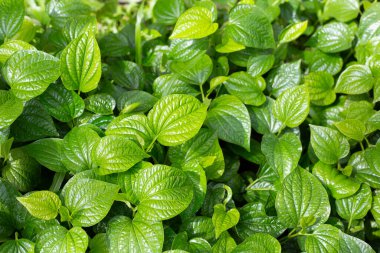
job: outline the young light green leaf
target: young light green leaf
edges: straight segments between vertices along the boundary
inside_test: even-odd
[[[169,148],[168,155],[171,162],[174,167],[180,168],[190,164],[196,163],[202,166],[206,173],[208,179],[214,179],[219,178],[223,174],[225,165],[224,160],[222,149],[220,147],[217,136],[213,131],[206,129],[201,129],[197,135],[193,138],[186,142],[181,145]],[[213,160],[211,164],[206,164],[205,162],[208,158],[212,158]]]
[[[19,239],[15,240],[10,240],[3,243],[0,247],[0,253],[10,253],[8,252],[17,253],[34,253],[35,251],[35,243],[27,239]]]
[[[315,227],[326,222],[329,217],[331,209],[327,192],[319,181],[313,175],[302,168],[298,167],[290,174],[285,179],[281,191],[278,192],[275,202],[276,210],[278,214],[278,218],[283,225],[289,228],[294,228],[300,225],[301,219],[308,217],[313,217],[317,219],[315,224],[312,225]]]
[[[228,80],[224,83],[226,88],[230,94],[235,96],[242,100],[244,104],[259,106],[265,102],[266,98],[263,92],[266,86],[265,81],[262,77],[257,77],[255,78],[251,76],[246,72],[236,72],[229,76]]]
[[[97,30],[97,21],[95,17],[93,16],[86,16],[82,15],[84,16],[77,16],[72,18],[66,22],[63,29],[62,28],[63,35],[67,43],[69,43],[84,33],[88,31],[89,31],[95,34]]]
[[[49,220],[54,219],[58,215],[58,211],[61,206],[61,201],[58,196],[54,192],[48,191],[36,191],[21,197],[16,198],[28,211],[31,215],[37,218],[45,220]]]
[[[176,168],[163,165],[153,165],[155,166],[144,168],[139,171],[133,183],[133,189],[138,200],[138,212],[144,219],[153,220],[165,220],[174,217],[186,209],[190,203],[193,197],[192,185],[190,184],[186,175],[182,170]]]
[[[308,41],[308,45],[317,47],[320,50],[326,53],[335,53],[347,50],[347,49],[351,48],[352,41],[354,40],[354,33],[347,24],[338,22],[332,22],[320,27]]]
[[[206,240],[202,238],[194,238],[190,240],[189,241],[189,248],[190,252],[211,252],[212,249],[210,243]]]
[[[94,168],[91,154],[93,149],[97,143],[101,140],[97,133],[88,126],[83,126],[81,127],[75,127],[64,137],[63,142],[62,151],[63,155],[62,158],[62,162],[69,171],[78,172]]]
[[[236,242],[234,240],[228,233],[229,232],[223,232],[220,236],[218,240],[212,247],[212,253],[231,253],[236,246]]]
[[[84,100],[86,109],[94,113],[102,115],[108,115],[113,114],[113,110],[114,110],[116,106],[116,102],[114,98],[111,95],[103,93],[98,93],[88,97]]]
[[[57,80],[60,75],[59,66],[59,60],[53,56],[44,52],[35,50],[20,50],[13,54],[6,62],[2,70],[4,78],[11,88],[11,90],[15,96],[23,100],[29,100],[43,93],[48,88],[49,84]],[[33,68],[29,67],[33,65]]]
[[[272,168],[276,171],[280,179],[282,180],[288,175],[297,167],[302,151],[302,146],[301,142],[297,136],[293,133],[287,133],[279,137],[272,134],[268,134],[264,135],[261,144],[261,148],[266,157],[267,161]]]
[[[309,113],[310,107],[310,100],[308,91],[306,86],[295,86],[297,87],[290,88],[284,91],[276,100],[273,107],[273,114],[276,118],[282,122],[284,126],[287,126],[293,128],[298,126],[305,120]]]
[[[332,75],[326,72],[312,72],[304,77],[304,83],[308,88],[309,93],[310,97],[312,103],[317,105],[324,106],[332,104],[336,100],[336,96],[335,92],[333,88],[334,84],[334,79]]]
[[[68,122],[82,115],[85,106],[83,101],[81,97],[73,91],[67,89],[61,84],[51,84],[48,88],[39,98],[41,103],[49,113],[53,117],[62,122]]]
[[[347,139],[337,131],[333,129],[326,127],[320,126],[310,125],[311,134],[311,138],[310,142],[313,149],[317,157],[323,162],[327,164],[336,164],[339,160],[339,159],[343,158],[348,155],[350,148],[349,144]]]
[[[60,67],[62,75],[61,78],[64,85],[68,90],[78,90],[82,92],[88,92],[95,89],[98,85],[101,75],[101,59],[100,50],[95,38],[94,34],[88,31],[71,42],[63,51],[60,58]]]
[[[118,117],[111,121],[107,128],[106,133],[107,136],[121,136],[126,139],[132,140],[141,145],[142,147],[147,148],[152,141],[154,137],[154,135],[149,125],[148,120],[146,116],[141,114],[134,115],[122,115]]]
[[[341,121],[334,124],[340,132],[346,136],[347,137],[357,141],[361,141],[365,138],[366,128],[365,124],[361,121],[356,119],[347,119],[342,121]]]
[[[275,68],[269,72],[267,79],[268,88],[275,97],[277,97],[287,89],[299,85],[301,81],[301,61],[297,61],[283,64],[279,67]]]
[[[184,11],[185,9],[184,1],[182,0],[158,0],[155,5],[153,9],[153,14],[157,21],[159,23],[167,25],[171,25],[175,24],[177,20]]]
[[[272,28],[270,22],[265,13],[258,6],[247,4],[239,4],[233,8],[230,12],[228,25],[225,27],[224,36],[231,38],[235,43],[249,47],[260,48],[260,49],[273,48],[275,44]]]
[[[25,13],[24,0],[2,0],[0,3],[0,41],[8,40],[12,38],[18,31],[21,28]]]
[[[272,236],[277,237],[285,231],[285,227],[281,224],[276,216],[270,216],[266,214],[265,207],[263,203],[259,202],[251,202],[239,209],[240,214],[240,218],[239,222],[236,226],[237,234],[243,239],[245,239],[252,235],[256,233],[264,233],[269,234]]]
[[[357,193],[347,198],[339,199],[335,201],[336,206],[336,210],[340,217],[348,221],[350,227],[352,221],[355,220],[364,218],[365,216],[371,208],[372,202],[372,194],[371,189],[367,184],[363,184]]]
[[[360,7],[359,2],[358,0],[327,0],[324,6],[324,10],[323,15],[326,19],[331,17],[341,22],[346,22],[356,18],[360,11]]]
[[[215,32],[218,28],[218,24],[213,22],[213,15],[211,11],[206,8],[196,6],[189,9],[179,16],[173,31],[169,39],[198,39],[209,36]]]
[[[202,54],[188,61],[182,62],[177,62],[175,61],[170,64],[170,68],[173,73],[178,75],[178,78],[182,81],[186,83],[197,85],[201,85],[205,83],[211,74],[213,69],[213,63],[210,57],[206,54]]]
[[[93,226],[102,220],[108,213],[119,191],[119,187],[116,185],[93,179],[80,178],[72,177],[65,185],[62,191],[62,195],[64,200],[64,205],[70,212],[70,221],[74,226],[87,227]]]
[[[248,59],[247,66],[247,73],[254,77],[263,75],[271,69],[274,63],[275,59],[274,55],[260,55],[258,56],[252,56]]]
[[[207,115],[206,123],[209,127],[211,129],[217,133],[218,137],[223,140],[240,146],[248,150],[250,149],[250,144],[251,124],[248,111],[244,105],[237,97],[230,95],[222,95],[212,101]]]
[[[53,226],[44,230],[38,235],[35,247],[36,252],[44,253],[55,252],[85,253],[88,246],[88,236],[82,228],[78,227],[74,227],[69,230],[61,226]]]
[[[94,161],[93,161],[96,165],[95,172],[100,175],[105,175],[113,173],[122,172],[126,171],[134,165],[139,162],[143,159],[149,157],[136,143],[121,136],[115,135],[117,136],[106,136],[100,139],[99,143],[94,147],[93,152]]]
[[[155,137],[161,145],[172,146],[181,144],[195,136],[203,124],[207,113],[207,106],[203,105],[199,100],[189,95],[172,94],[162,98],[155,105],[148,115],[148,121],[152,127]]]
[[[160,230],[158,230],[148,222],[144,220],[134,218],[133,220],[125,216],[117,216],[110,221],[109,226],[107,230],[107,238],[109,242],[110,252],[128,252],[132,253],[147,252],[161,252],[163,245],[163,227],[160,221]]]
[[[340,199],[351,196],[356,193],[359,189],[361,184],[352,178],[345,175],[341,173],[335,168],[330,165],[325,164],[320,161],[314,165],[313,169],[313,173],[322,183],[328,190],[332,197],[336,199]]]
[[[212,221],[214,225],[215,229],[215,235],[218,239],[222,232],[223,232],[231,228],[237,224],[240,218],[240,214],[238,210],[234,208],[227,211],[226,212],[226,207],[222,204],[218,204],[214,206],[214,212],[212,217]]]
[[[0,46],[0,64],[4,64],[9,57],[14,53],[20,50],[35,50],[36,48],[28,43],[21,40],[9,40]]]
[[[41,170],[39,164],[32,158],[28,155],[25,149],[21,148],[15,148],[17,149],[12,149],[9,155],[9,159],[5,165],[2,170],[2,177],[7,180],[18,190],[22,192],[27,192],[33,189],[38,183],[40,179]]]
[[[249,252],[274,253],[280,253],[281,251],[281,246],[279,242],[273,237],[268,234],[260,233],[256,233],[258,234],[254,234],[246,239],[233,250],[232,253]]]
[[[374,84],[375,80],[372,75],[371,71],[368,66],[356,64],[357,65],[352,65],[348,67],[343,71],[339,77],[336,85],[335,90],[337,93],[352,94],[350,95],[357,94],[361,94],[367,92],[371,90]]]
[[[10,126],[21,114],[23,110],[23,105],[22,101],[13,95],[11,91],[1,90],[0,91],[0,129],[4,129]]]
[[[288,26],[283,30],[281,32],[279,36],[279,43],[287,43],[295,40],[303,34],[307,28],[308,24],[308,20],[292,24]]]

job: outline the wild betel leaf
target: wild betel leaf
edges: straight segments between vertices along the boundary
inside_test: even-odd
[[[61,206],[61,201],[59,198],[59,196],[52,192],[48,191],[36,191],[22,197],[18,197],[17,199],[29,212],[33,216],[37,218],[45,220],[49,220],[53,219],[58,215],[58,211]]]

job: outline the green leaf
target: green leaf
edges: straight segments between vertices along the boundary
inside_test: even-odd
[[[335,201],[336,206],[336,210],[340,217],[341,217],[349,222],[349,226],[351,225],[351,221],[364,218],[368,212],[371,208],[372,202],[372,194],[371,189],[367,184],[363,184],[357,193],[347,198],[339,199]]]
[[[184,62],[175,62],[175,61],[170,64],[170,68],[173,73],[177,75],[180,80],[186,83],[197,85],[201,85],[205,83],[212,72],[213,68],[213,63],[210,57],[206,54],[202,54],[188,61]]]
[[[48,88],[39,98],[41,103],[49,113],[53,117],[62,122],[68,122],[82,115],[85,107],[84,103],[81,97],[73,91],[67,89],[61,84],[51,84]]]
[[[29,100],[43,93],[48,88],[49,84],[57,80],[60,75],[59,66],[59,60],[53,56],[44,52],[35,50],[20,50],[10,56],[6,62],[2,70],[2,73],[6,81],[11,88],[11,90],[15,96],[23,100]]]
[[[95,33],[96,33],[97,27],[97,21],[95,17],[93,16],[78,16],[72,18],[66,22],[63,29],[62,30],[63,35],[67,43],[69,43],[84,33],[88,31]]]
[[[110,253],[108,245],[108,239],[105,233],[98,233],[92,238],[89,244],[90,252],[91,253]]]
[[[217,242],[213,245],[212,249],[212,253],[231,253],[236,246],[236,242],[234,240],[228,233],[229,232],[225,232],[221,234]]]
[[[380,224],[380,196],[376,191],[376,195],[373,196],[373,200],[371,210],[372,215],[374,218],[377,224]]]
[[[154,134],[150,128],[147,117],[145,115],[138,114],[134,115],[124,115],[117,117],[111,121],[107,128],[106,133],[107,136],[121,136],[126,139],[132,140],[141,145],[142,147],[147,148],[154,138]]]
[[[136,219],[131,220],[130,218],[123,216],[117,216],[110,221],[109,226],[107,230],[107,237],[109,242],[110,252],[128,252],[132,253],[147,252],[161,252],[163,245],[163,232],[162,224],[160,224],[160,230],[157,230],[155,226],[144,220],[134,218]]]
[[[272,112],[275,101],[271,97],[267,97],[265,103],[259,107],[248,107],[251,119],[251,124],[253,129],[257,132],[261,134],[264,134],[275,133],[279,131],[282,125],[281,121],[278,120],[274,117]]]
[[[186,231],[190,239],[191,238],[195,238],[200,237],[205,239],[208,241],[214,241],[215,239],[215,233],[213,224],[211,218],[203,216],[196,216],[189,219],[182,224],[180,228],[180,231]]]
[[[58,172],[66,172],[67,170],[63,164],[61,158],[62,160],[62,152],[63,140],[54,138],[48,138],[44,139],[41,139],[34,142],[26,147],[27,153],[32,157],[39,163],[45,167],[53,171]]]
[[[378,4],[372,4],[370,8],[365,11],[361,17],[360,22],[358,29],[358,37],[360,42],[367,42],[371,40],[372,38],[377,37],[380,33],[379,27],[380,23],[379,13],[380,9],[380,5]]]
[[[291,87],[294,87],[300,84],[301,80],[301,61],[295,61],[297,62],[286,63],[277,68],[272,69],[269,73],[267,79],[268,88],[275,97],[277,97],[287,89]]]
[[[0,90],[0,129],[4,129],[10,126],[21,114],[23,110],[23,105],[22,101],[13,95],[11,91]]]
[[[356,193],[359,189],[361,184],[356,181],[352,178],[345,175],[341,173],[335,168],[330,165],[325,164],[322,162],[317,162],[313,168],[313,175],[315,175],[329,191],[329,192],[333,198],[338,199],[348,197]]]
[[[295,40],[303,34],[306,30],[308,25],[308,21],[306,19],[306,21],[295,23],[288,26],[283,30],[281,32],[279,36],[279,43],[287,43]]]
[[[43,231],[38,235],[35,247],[36,252],[44,253],[55,252],[64,252],[81,253],[85,253],[88,246],[88,236],[82,228],[78,227],[74,227],[69,230],[61,226],[53,226]]]
[[[378,155],[377,155],[379,151],[373,148],[367,148],[364,153],[362,150],[351,155],[348,165],[352,166],[355,178],[361,182],[366,183],[372,187],[379,189],[380,187],[380,170],[376,169],[377,167],[376,162]]]
[[[194,58],[205,53],[209,47],[209,41],[208,37],[203,39],[195,39],[191,40],[185,39],[177,39],[171,40],[170,46],[170,50],[168,53],[168,58],[175,61],[181,61],[179,62],[189,61]]]
[[[276,136],[272,134],[268,134],[264,135],[261,144],[261,148],[266,157],[268,163],[277,173],[280,179],[282,180],[288,175],[297,167],[302,151],[302,145],[297,135],[293,133],[286,133],[280,137],[276,137]]]
[[[313,72],[326,72],[332,75],[334,75],[340,72],[343,66],[343,59],[337,54],[326,54],[319,50],[313,50],[311,51],[305,51],[304,53],[304,57],[306,62],[309,66],[310,71]]]
[[[143,159],[150,157],[134,142],[129,140],[124,137],[120,136],[106,136],[101,138],[98,144],[94,148],[93,152],[94,162],[97,166],[95,169],[95,172],[100,175],[105,175],[113,173],[122,172],[126,171],[134,165],[139,162]]]
[[[317,220],[313,226],[317,226],[326,222],[330,214],[330,205],[328,195],[321,183],[310,173],[303,169],[298,167],[290,174],[285,179],[281,191],[278,192],[275,203],[277,214],[278,212],[278,218],[283,225],[289,228],[295,228],[300,225],[303,218],[310,217],[315,217]]]
[[[340,132],[346,136],[347,137],[357,141],[361,141],[365,138],[366,128],[365,124],[361,121],[356,119],[347,119],[342,121],[341,121],[334,124]]]
[[[148,120],[151,126],[155,136],[159,143],[166,146],[173,146],[181,144],[195,136],[201,127],[206,117],[207,106],[200,103],[199,100],[189,95],[172,94],[162,98],[158,101],[148,115]]]
[[[128,91],[123,93],[118,97],[117,102],[117,108],[121,111],[125,113],[130,112],[142,112],[144,113],[150,110],[158,100],[159,99],[147,92],[138,90],[133,90],[135,91]],[[132,110],[127,110],[132,106],[137,106]]]
[[[101,75],[101,61],[100,50],[95,38],[94,34],[90,32],[86,32],[71,42],[63,51],[60,58],[61,79],[65,87],[69,90],[78,90],[82,92],[88,92],[97,88]]]
[[[248,59],[247,66],[247,73],[254,77],[263,75],[271,69],[274,63],[275,59],[276,58],[272,55],[261,55],[257,56],[252,56]]]
[[[260,106],[267,100],[263,92],[266,86],[265,81],[262,77],[258,77],[254,78],[245,72],[236,72],[229,76],[228,80],[224,82],[226,88],[230,94],[235,96],[239,98],[244,103],[249,105]]]
[[[26,42],[19,40],[9,40],[0,46],[0,65],[5,63],[10,56],[14,53],[20,50],[35,50],[35,47]]]
[[[111,75],[116,84],[117,84],[129,90],[135,90],[142,89],[144,86],[144,72],[141,67],[136,64],[136,63],[129,61],[117,61],[117,62],[110,64],[110,67]]]
[[[269,234],[272,236],[277,237],[285,231],[285,227],[281,224],[276,216],[270,216],[266,214],[265,207],[263,203],[259,202],[251,202],[239,209],[240,214],[240,218],[239,222],[236,226],[237,232],[239,236],[243,239],[245,239],[256,233],[264,233]]]
[[[167,25],[171,25],[175,24],[180,15],[184,12],[185,8],[184,1],[182,0],[158,0],[155,5],[153,9],[153,14],[157,21],[159,23]]]
[[[310,100],[308,91],[306,86],[295,86],[297,87],[290,88],[284,91],[276,100],[273,107],[273,115],[285,125],[291,128],[297,127],[305,120],[309,113],[310,108],[309,102]]]
[[[201,38],[206,37],[214,33],[218,28],[218,24],[213,22],[213,15],[211,11],[206,8],[202,7],[195,6],[187,10],[182,14],[179,17],[177,21],[173,31],[169,39],[197,39]]]
[[[173,166],[178,168],[185,167],[190,164],[197,163],[202,166],[206,173],[208,179],[214,179],[219,178],[223,174],[225,165],[224,164],[224,160],[223,153],[218,141],[217,136],[213,131],[206,129],[201,129],[197,135],[193,138],[179,146],[170,147],[168,152],[169,158]],[[210,158],[214,159],[211,164],[206,164],[203,162]]]
[[[312,235],[306,237],[305,244],[305,248],[307,252],[314,253],[338,253],[339,251],[339,229],[331,225],[326,224],[322,224],[315,230],[314,230]]]
[[[264,49],[269,48],[273,48],[275,44],[272,28],[270,22],[265,13],[258,7],[253,5],[245,4],[240,4],[235,7],[230,11],[228,24],[225,28],[224,35],[232,39],[236,43],[249,47]]]
[[[111,95],[103,93],[97,93],[99,94],[95,94],[88,97],[84,100],[86,109],[94,113],[102,115],[108,115],[113,114],[113,110],[114,110],[116,106],[116,102],[114,98]]]
[[[138,212],[144,219],[153,220],[165,220],[174,217],[186,209],[190,203],[193,197],[192,187],[186,175],[182,170],[164,165],[155,165],[141,170],[140,170],[133,183],[133,189],[138,200]]]
[[[211,246],[205,239],[201,238],[194,238],[190,240],[189,241],[189,246],[190,252],[198,253],[202,253],[207,252],[211,253],[212,248],[211,247]]]
[[[248,150],[250,149],[250,144],[251,126],[250,119],[248,111],[244,105],[237,97],[230,95],[222,95],[212,101],[210,106],[207,115],[206,123],[209,128],[217,133],[218,138],[223,140],[240,146]]]
[[[371,247],[370,245],[363,241],[358,238],[349,235],[344,233],[341,231],[339,231],[339,252],[349,253],[354,252],[371,253],[375,253],[375,252]]]
[[[212,221],[214,225],[215,229],[215,235],[218,239],[222,232],[223,232],[231,228],[237,224],[240,218],[240,214],[238,210],[234,208],[227,211],[226,212],[226,207],[222,204],[218,204],[214,206],[214,212],[212,217]]]
[[[348,25],[344,23],[335,22],[331,22],[327,24],[318,28],[318,30],[316,31],[308,42],[308,45],[317,47],[320,50],[326,53],[335,53],[347,50],[347,49],[351,48],[352,41],[354,40],[354,34]]]
[[[61,201],[58,196],[54,192],[48,191],[36,191],[21,197],[16,198],[28,211],[31,215],[37,218],[45,220],[49,220],[54,219],[58,215],[58,211],[61,206]]]
[[[331,17],[341,22],[346,22],[356,18],[360,11],[360,7],[359,2],[358,0],[327,0],[324,6],[324,9],[323,16],[327,18]]]
[[[64,205],[70,212],[70,221],[74,226],[89,227],[99,223],[108,213],[119,191],[119,187],[116,185],[93,179],[80,178],[72,177],[65,185],[62,191],[62,195],[64,200]]]
[[[200,94],[200,92],[194,88],[196,87],[181,80],[180,79],[177,75],[173,74],[168,74],[166,75],[162,75],[159,77],[155,79],[154,84],[153,82],[154,95],[158,97],[163,97],[172,94],[186,94],[196,96]]]
[[[24,0],[2,0],[0,3],[0,41],[9,39],[13,37],[18,31],[21,28],[25,13]]]
[[[374,84],[374,79],[372,75],[371,71],[368,66],[356,64],[357,65],[352,65],[346,68],[341,74],[338,79],[337,83],[335,87],[335,92],[339,93],[350,94],[361,94],[367,92],[371,90]]]
[[[310,142],[313,149],[317,157],[323,162],[327,164],[336,164],[339,160],[339,159],[343,158],[348,155],[350,148],[349,144],[346,138],[337,131],[333,129],[326,127],[320,126],[310,125],[311,134],[311,138]]]
[[[35,243],[27,239],[18,239],[16,240],[10,240],[3,243],[0,247],[0,253],[10,253],[8,252],[17,253],[34,253]]]
[[[69,171],[78,172],[94,168],[91,154],[93,149],[97,144],[100,140],[100,138],[96,132],[86,125],[81,127],[75,127],[64,137],[63,142],[62,150],[63,154],[62,158],[62,162]]]
[[[279,242],[273,237],[267,234],[261,233],[256,233],[258,234],[254,234],[246,239],[233,250],[232,253],[251,252],[272,253],[280,253],[281,251],[281,246]]]
[[[308,75],[304,77],[304,83],[308,88],[309,93],[310,97],[312,103],[320,106],[324,106],[332,104],[336,100],[336,96],[335,92],[333,88],[334,84],[334,79],[332,75],[326,72],[312,72],[308,74]]]
[[[32,190],[34,186],[36,186],[40,179],[40,172],[41,172],[39,164],[32,158],[31,158],[23,148],[17,148],[11,150],[6,166],[2,170],[2,174],[3,178],[7,179],[16,189],[22,192],[26,192]]]

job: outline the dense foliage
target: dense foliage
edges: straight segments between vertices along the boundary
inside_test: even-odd
[[[380,105],[380,2],[353,0],[204,0],[163,0],[149,1],[83,0],[0,0],[0,253],[66,252],[70,253],[189,252],[235,253],[244,252],[372,253],[380,247]]]

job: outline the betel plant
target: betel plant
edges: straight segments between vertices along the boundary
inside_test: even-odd
[[[380,225],[380,112],[380,2],[353,0],[217,0],[213,1],[175,0],[137,1],[91,0],[0,0],[0,253],[17,252],[121,253],[134,252],[211,252],[215,253],[260,252],[336,252],[369,253],[379,249]]]

